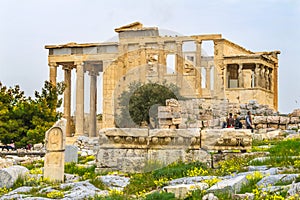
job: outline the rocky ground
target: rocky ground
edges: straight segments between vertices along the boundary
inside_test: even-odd
[[[234,199],[254,199],[254,193],[249,193],[239,194],[239,192],[243,186],[249,182],[249,177],[253,177],[259,174],[262,178],[257,184],[261,189],[263,191],[276,191],[287,190],[287,195],[291,196],[300,193],[300,183],[294,183],[299,176],[299,174],[289,174],[283,173],[287,170],[283,168],[269,168],[266,166],[249,166],[247,172],[240,173],[224,176],[200,176],[179,178],[168,182],[162,189],[163,190],[174,193],[176,198],[181,199],[185,197],[189,191],[197,189],[205,190],[209,193],[202,199],[219,199],[213,194],[216,192],[231,192]],[[67,181],[59,186],[60,190],[67,188],[70,188],[64,192],[64,200],[79,199],[83,199],[97,195],[107,195],[109,194],[108,190],[101,190],[97,188],[88,181],[80,181],[78,182],[74,181],[74,176],[70,175],[67,175]],[[108,175],[104,176],[99,176],[103,183],[113,190],[122,190],[131,180],[127,177],[116,175]],[[0,200],[11,199],[25,199],[29,200],[34,199],[50,199],[52,198],[40,197],[33,197],[27,194],[22,194],[30,191],[34,187],[24,186],[16,189],[1,197]],[[37,188],[38,193],[49,193],[57,190],[57,188],[49,187],[44,187],[42,188]],[[217,179],[220,181],[210,186],[205,180]],[[290,183],[285,185],[278,185],[279,181],[281,183]]]
[[[293,165],[286,164],[286,166],[276,167],[269,165],[262,165],[256,166],[255,163],[264,161],[269,159],[267,150],[262,153],[257,152],[251,153],[259,156],[252,160],[243,172],[235,172],[225,176],[210,176],[206,175],[200,176],[191,176],[167,181],[161,186],[154,191],[164,191],[174,193],[177,199],[184,199],[191,191],[198,190],[205,191],[205,195],[201,198],[204,200],[208,199],[213,200],[219,199],[216,194],[220,192],[226,193],[230,193],[230,199],[255,199],[255,190],[244,192],[246,187],[253,179],[258,178],[254,188],[259,188],[260,192],[264,192],[267,196],[270,192],[279,194],[285,192],[287,198],[293,199],[296,195],[300,193],[300,181],[299,169],[295,169]],[[88,180],[81,181],[79,176],[71,174],[65,174],[66,179],[65,183],[53,185],[44,186],[22,186],[12,190],[7,189],[7,193],[0,197],[0,200],[9,199],[52,199],[62,197],[59,199],[85,199],[92,198],[96,195],[103,196],[109,195],[111,190],[122,191],[130,182],[130,178],[123,175],[109,175],[99,176],[98,179],[106,185],[106,189],[100,189],[96,187]],[[42,174],[35,174],[19,164],[30,163],[36,160],[42,160],[42,157],[34,157],[26,156],[22,157],[16,156],[6,156],[6,158],[0,158],[0,188],[11,187],[19,176],[28,176],[33,180],[37,180],[41,179]],[[299,138],[299,134],[295,131],[286,131],[272,130],[270,131],[261,131],[254,136],[255,140],[266,140]],[[268,149],[273,145],[256,146],[254,149]],[[35,197],[30,193],[34,189],[36,194],[40,194],[40,197]],[[222,157],[226,159],[226,152],[215,157]],[[296,156],[293,160],[299,160]],[[247,153],[242,155],[247,157]],[[53,194],[52,196],[45,194]]]

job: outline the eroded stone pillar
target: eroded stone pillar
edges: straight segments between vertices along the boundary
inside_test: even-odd
[[[96,133],[97,129],[96,125],[97,123],[96,115],[97,111],[97,77],[98,73],[94,71],[89,71],[90,79],[90,113],[89,130],[89,137],[96,137]]]
[[[64,72],[64,81],[65,85],[64,96],[64,118],[67,120],[66,125],[66,135],[67,137],[71,137],[72,136],[71,133],[71,67],[69,66],[63,66]]]
[[[57,66],[57,63],[53,62],[52,62],[49,63],[49,69],[50,67],[49,72],[49,79],[52,84],[56,86],[57,69],[58,64]]]
[[[269,86],[269,69],[267,68],[265,72],[265,80],[266,84],[265,87],[268,91],[270,89]]]
[[[48,131],[46,132],[45,141],[46,153],[44,161],[44,178],[48,178],[51,180],[49,181],[58,182],[63,182],[64,180],[64,173],[65,151],[65,136],[63,130],[59,127],[53,127]]]
[[[75,62],[76,68],[76,111],[75,115],[76,115],[75,134],[76,136],[83,135],[84,133],[84,69],[83,62]]]

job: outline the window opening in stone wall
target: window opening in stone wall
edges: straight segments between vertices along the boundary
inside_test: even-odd
[[[195,61],[194,56],[187,55],[186,58],[187,60],[194,63],[194,59]]]
[[[169,54],[167,55],[166,64],[167,70],[167,74],[175,74],[176,68],[176,58],[175,54]]]
[[[202,67],[201,70],[201,88],[206,88],[206,72],[205,68]]]
[[[238,65],[228,65],[227,69],[228,85],[227,83],[228,87],[229,88],[237,88],[238,86]]]
[[[195,52],[196,50],[196,46],[194,41],[184,41],[182,44],[182,51],[185,52]]]
[[[206,41],[202,41],[201,48],[201,55],[206,57],[207,56],[214,56],[214,44],[213,40],[208,40]]]

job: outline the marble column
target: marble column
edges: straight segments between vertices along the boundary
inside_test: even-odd
[[[97,121],[96,117],[97,109],[97,77],[98,73],[92,70],[93,71],[89,71],[90,79],[90,110],[89,133],[89,137],[96,137],[97,127]]]
[[[176,41],[176,73],[182,75],[183,73],[183,59],[182,44],[183,44],[182,41]]]
[[[255,71],[254,69],[255,73],[255,87],[259,87],[260,85],[260,64],[255,64]]]
[[[50,70],[49,71],[49,77],[50,83],[51,83],[56,86],[57,69],[57,65],[58,67],[57,63],[53,62],[50,62],[49,65]]]
[[[182,55],[183,57],[182,50],[182,41],[176,41],[176,63],[175,67],[176,73],[175,71],[176,77],[176,83],[179,88],[182,88],[183,87],[182,83],[183,85],[183,59]]]
[[[66,126],[66,135],[67,137],[71,137],[72,136],[71,133],[71,67],[69,66],[63,66],[64,74],[64,82],[65,86],[64,95],[64,114],[63,112],[64,117],[67,121]]]
[[[159,53],[158,58],[158,71],[159,81],[162,83],[164,80],[164,76],[167,72],[166,59],[165,52],[164,48],[165,48],[164,42],[158,42],[158,49]]]
[[[83,62],[75,62],[76,68],[76,111],[75,116],[76,114],[75,134],[76,136],[83,135],[84,133],[84,69]]]
[[[196,47],[196,56],[195,54],[196,64],[195,62],[196,66],[196,79],[195,84],[197,89],[198,87],[199,93],[199,97],[202,96],[202,88],[201,84],[202,80],[201,73],[201,48],[202,42],[200,41],[195,41]],[[206,77],[207,79],[207,76]]]
[[[206,74],[205,85],[206,89],[210,90],[211,88],[210,81],[211,83],[210,77],[211,73],[211,69],[212,67],[211,66],[207,66],[206,68],[205,66]]]

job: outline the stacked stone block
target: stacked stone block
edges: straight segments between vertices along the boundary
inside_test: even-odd
[[[176,99],[167,99],[166,102],[166,106],[160,106],[158,107],[158,111],[159,127],[163,129],[166,128],[178,128],[178,126],[181,122],[181,109],[180,105]]]

